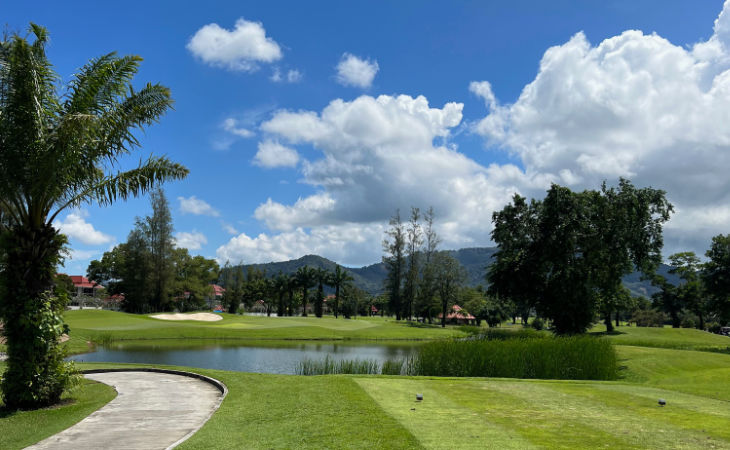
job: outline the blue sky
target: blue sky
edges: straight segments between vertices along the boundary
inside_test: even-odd
[[[689,249],[703,254],[712,235],[727,232],[730,153],[730,50],[730,19],[722,20],[723,1],[665,1],[335,2],[125,2],[124,6],[105,2],[14,2],[4,5],[2,19],[9,30],[25,30],[30,21],[46,26],[52,34],[48,54],[65,81],[90,58],[112,51],[145,58],[135,83],[159,82],[171,88],[176,107],[142,136],[143,147],[130,162],[152,153],[166,155],[191,169],[187,180],[166,184],[179,244],[198,254],[238,263],[267,262],[317,253],[347,265],[363,265],[379,261],[384,228],[395,209],[434,206],[444,249],[489,245],[491,211],[501,208],[514,192],[539,198],[552,181],[582,190],[625,175],[638,185],[666,189],[678,212],[666,228],[666,253]],[[69,235],[74,257],[65,266],[68,273],[83,274],[89,261],[125,239],[136,218],[151,211],[147,197],[105,208],[89,206],[62,216],[59,226]]]

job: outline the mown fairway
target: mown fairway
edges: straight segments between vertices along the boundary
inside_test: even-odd
[[[650,346],[617,345],[621,375],[619,381],[554,381],[503,379],[329,375],[312,377],[242,373],[199,369],[190,369],[222,380],[229,387],[229,395],[213,418],[180,449],[234,448],[656,448],[730,448],[730,355],[682,348],[727,348],[730,339],[692,330],[652,329],[620,326],[620,333],[609,336],[615,343],[643,343]],[[410,327],[378,318],[352,321],[308,318],[271,318],[228,316],[220,322],[165,322],[145,317],[93,311],[84,311],[67,315],[73,334],[110,333],[114,336],[165,337],[192,333],[199,337],[209,332],[248,338],[247,331],[258,330],[258,338],[346,338],[365,335],[373,339],[436,337],[443,330]],[[17,436],[13,442],[27,443],[43,438],[29,425],[35,421],[32,414],[0,418],[0,435],[12,426]],[[120,365],[102,364],[78,364],[82,368]],[[415,393],[423,393],[424,402],[416,402]],[[666,407],[657,405],[658,398],[666,399]],[[11,443],[3,448],[20,447]]]
[[[150,339],[264,339],[329,340],[352,339],[366,340],[381,339],[387,340],[402,339],[437,339],[464,334],[453,328],[442,329],[437,326],[414,326],[387,318],[374,317],[370,318],[358,318],[354,320],[310,317],[281,317],[249,316],[222,314],[223,320],[213,322],[191,321],[170,321],[157,319],[147,316],[99,310],[66,311],[65,318],[72,331],[72,339],[81,339],[94,341]]]

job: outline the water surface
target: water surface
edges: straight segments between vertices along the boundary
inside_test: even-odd
[[[294,374],[298,362],[306,358],[317,360],[323,359],[327,356],[336,360],[351,359],[365,359],[374,360],[381,364],[389,359],[401,359],[411,354],[419,343],[415,342],[388,342],[368,343],[264,341],[254,341],[245,343],[225,341],[194,341],[157,341],[153,343],[121,343],[106,347],[98,347],[95,352],[72,356],[68,359],[80,362],[135,363],[146,364],[162,364],[246,372],[284,374]]]

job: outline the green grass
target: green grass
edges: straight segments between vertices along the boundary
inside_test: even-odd
[[[202,429],[179,448],[186,449],[223,448],[595,448],[730,448],[730,388],[726,386],[730,373],[730,356],[703,352],[652,348],[618,347],[620,361],[625,367],[621,381],[568,381],[351,375],[299,376],[252,374],[207,370],[196,371],[223,381],[229,387],[229,394],[221,408]],[[657,398],[666,398],[667,407],[657,406]],[[424,402],[415,401],[416,392],[424,395]],[[83,363],[82,367],[101,367]]]
[[[413,327],[404,322],[378,317],[359,318],[355,320],[307,317],[265,317],[222,314],[223,320],[212,322],[188,321],[168,321],[156,319],[147,316],[97,310],[66,311],[65,318],[71,330],[71,336],[82,344],[88,341],[106,344],[114,342],[132,340],[199,339],[260,340],[264,339],[287,340],[425,340],[465,335],[456,328],[425,327]],[[78,343],[72,350],[83,348]]]
[[[0,408],[0,448],[8,450],[22,448],[35,443],[69,427],[81,420],[110,401],[116,396],[116,392],[112,387],[89,380],[83,380],[82,384],[69,393],[65,394],[60,405],[34,411],[22,411],[8,412]]]
[[[614,333],[605,335],[617,345],[625,345],[649,347],[697,350],[720,349],[728,349],[730,345],[730,338],[695,329],[681,328],[675,329],[670,327],[658,328],[621,326]],[[605,325],[597,325],[592,331],[597,334],[605,334]]]
[[[726,338],[694,330],[648,329],[620,326],[619,333],[607,336],[616,345],[620,377],[615,381],[526,380],[498,378],[459,378],[359,375],[298,376],[254,374],[198,369],[189,369],[221,380],[229,387],[229,395],[208,423],[180,448],[510,448],[730,448],[730,355],[682,349],[724,348]],[[425,333],[428,339],[460,333],[454,328],[441,335],[437,329],[410,327],[380,319],[334,323],[334,319],[283,319],[231,316],[213,324],[196,322],[170,323],[138,316],[118,315],[95,316],[84,310],[84,314],[69,318],[80,348],[92,333],[108,333],[112,341],[131,336],[156,337],[165,343],[178,334],[231,339],[291,339],[297,336],[313,339],[415,339]],[[10,422],[0,417],[0,436],[9,435]],[[82,368],[112,366],[108,364],[78,364]],[[659,398],[667,399],[666,408],[656,405]],[[416,392],[424,395],[424,402],[415,401]],[[114,329],[104,331],[104,321]],[[388,372],[396,372],[395,362]],[[0,448],[9,447],[0,440]],[[258,336],[247,334],[257,330]]]

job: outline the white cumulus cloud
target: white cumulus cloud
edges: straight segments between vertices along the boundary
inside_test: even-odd
[[[203,245],[207,244],[207,239],[204,234],[196,231],[191,232],[176,232],[174,235],[174,245],[178,248],[185,248],[189,250],[199,250]]]
[[[352,86],[362,88],[366,88],[370,87],[379,69],[377,61],[368,59],[362,59],[350,53],[344,53],[341,58],[336,68],[337,73],[336,78],[339,83],[345,86]]]
[[[196,215],[205,215],[217,217],[221,214],[209,204],[203,200],[196,198],[196,196],[192,196],[188,198],[182,197],[178,197],[179,205],[181,212]]]
[[[295,167],[299,161],[299,155],[297,151],[272,140],[266,140],[258,143],[258,150],[252,162],[256,165],[267,168],[286,167]]]
[[[84,244],[91,245],[99,245],[112,242],[114,238],[95,229],[92,225],[84,220],[89,215],[83,211],[79,211],[68,214],[63,221],[54,222],[54,226],[60,230],[64,234]]]
[[[236,71],[252,72],[258,69],[260,63],[269,63],[282,59],[282,53],[279,45],[271,38],[266,36],[266,32],[262,23],[249,21],[239,18],[232,30],[228,30],[215,23],[208,24],[197,30],[187,44],[187,49],[194,55],[209,65],[221,67]]]
[[[548,179],[577,188],[596,188],[602,180],[615,181],[617,177],[627,177],[639,185],[665,189],[678,211],[666,228],[666,254],[683,249],[704,252],[712,235],[727,231],[727,205],[730,200],[730,129],[727,125],[730,113],[730,1],[726,3],[716,22],[712,38],[689,48],[674,44],[659,35],[630,30],[592,46],[583,33],[577,33],[568,42],[548,49],[541,60],[538,75],[523,90],[516,102],[499,106],[487,84],[472,83],[470,89],[485,100],[491,112],[473,127],[488,143],[506,149],[521,160],[527,175],[539,174]]]
[[[245,128],[240,126],[237,120],[233,118],[226,118],[221,125],[222,129],[236,136],[244,138],[248,138],[254,136],[255,133]]]

